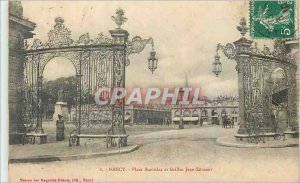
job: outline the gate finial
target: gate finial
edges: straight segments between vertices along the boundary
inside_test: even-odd
[[[240,25],[238,27],[237,25],[237,30],[240,32],[243,37],[244,37],[247,32],[249,29],[247,26],[246,21],[246,20],[243,16],[240,21]]]
[[[56,47],[69,46],[73,43],[73,39],[71,39],[71,31],[66,27],[65,26],[63,17],[56,17],[55,19],[55,23],[54,28],[49,31],[48,36],[48,43],[44,44],[48,47]]]
[[[121,25],[125,23],[128,19],[129,18],[124,17],[125,12],[124,11],[124,10],[120,8],[116,10],[116,12],[117,16],[115,17],[116,16],[112,16],[112,20],[118,25],[118,29],[121,29]]]

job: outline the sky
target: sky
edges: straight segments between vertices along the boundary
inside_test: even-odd
[[[23,1],[24,16],[35,22],[37,26],[34,32],[36,38],[46,41],[48,32],[54,24],[54,19],[59,16],[63,17],[65,21],[65,25],[72,31],[72,38],[76,39],[82,34],[89,32],[92,39],[101,32],[109,36],[109,31],[117,27],[110,17],[114,15],[116,9],[121,8],[125,10],[125,16],[129,20],[121,27],[129,32],[129,38],[130,40],[137,35],[145,39],[153,37],[158,60],[158,69],[152,74],[148,68],[147,63],[147,59],[151,50],[150,44],[139,55],[131,55],[129,58],[131,63],[126,69],[126,85],[129,87],[139,87],[143,88],[152,87],[183,87],[185,82],[185,75],[187,74],[190,87],[200,87],[203,95],[211,97],[223,94],[237,96],[237,71],[234,69],[236,64],[234,60],[228,60],[222,52],[220,54],[223,70],[218,78],[212,72],[212,65],[216,51],[216,45],[220,43],[224,44],[233,42],[237,40],[241,37],[236,28],[242,16],[249,20],[248,10],[249,6],[248,1],[190,1],[186,2],[180,1],[147,1],[137,2],[123,1],[119,2],[115,1],[71,1],[42,1]],[[52,80],[58,77],[75,75],[75,70],[70,62],[63,58],[57,58],[49,62],[46,67],[44,73],[45,80]]]

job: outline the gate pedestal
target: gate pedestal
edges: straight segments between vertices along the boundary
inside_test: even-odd
[[[284,133],[287,139],[294,138],[299,138],[299,132],[297,131],[293,131],[287,130],[289,131],[285,131]]]
[[[31,141],[32,144],[46,144],[47,142],[47,140],[48,134],[36,133],[30,133],[25,135],[27,135],[27,137],[33,137],[34,141]]]
[[[56,122],[58,119],[58,114],[62,115],[64,120],[65,121],[69,121],[69,116],[68,112],[67,103],[65,102],[57,102],[55,105],[55,107],[53,117],[53,121],[55,125],[56,123]]]
[[[37,134],[33,135],[35,136],[35,144],[43,144],[47,143],[47,136],[49,135],[45,134]]]
[[[126,147],[127,145],[127,141],[128,135],[124,136],[118,138],[108,137],[108,139],[107,148],[114,147],[120,147],[118,148],[122,147]]]

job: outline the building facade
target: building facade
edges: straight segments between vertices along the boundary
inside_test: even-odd
[[[22,138],[20,136],[24,131],[24,118],[25,112],[24,108],[26,107],[25,100],[25,94],[23,88],[22,89],[24,78],[24,66],[25,62],[24,45],[24,40],[33,37],[32,31],[34,30],[36,25],[23,16],[23,8],[21,2],[17,1],[9,1],[9,96],[8,100],[9,104],[9,140],[10,144],[19,143]]]
[[[154,106],[140,105],[127,105],[125,109],[125,124],[136,125],[144,124],[149,125],[157,125],[170,124],[171,122],[172,115],[171,114],[171,107],[169,106],[162,106],[158,105]]]
[[[184,105],[182,106],[182,110],[183,120],[184,124],[192,124],[197,125],[202,123],[205,124],[214,124],[218,125],[222,123],[222,119],[225,115],[231,119],[235,123],[233,124],[238,124],[238,110],[239,106],[238,103],[238,99],[234,97],[219,96],[213,99],[207,99],[202,100],[200,105]],[[172,108],[172,120],[173,124],[178,124],[180,120],[180,110],[181,110],[179,105],[174,105]]]
[[[172,119],[171,110],[171,106],[153,105],[127,105],[125,106],[124,115],[124,124],[127,125],[158,125],[167,124],[167,123],[171,124],[171,117]],[[112,110],[103,108],[99,111],[99,106],[92,105],[94,106],[90,106],[89,114],[88,121],[86,121],[86,122],[88,126],[93,125],[109,125],[111,120],[111,111]],[[76,118],[76,112],[75,108],[72,108],[69,115],[70,117],[70,123],[74,123]],[[86,108],[85,104],[82,108]],[[84,109],[81,110],[85,111]]]

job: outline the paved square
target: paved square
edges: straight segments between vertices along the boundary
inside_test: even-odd
[[[249,182],[258,181],[295,181],[299,180],[299,171],[298,164],[299,160],[298,147],[276,148],[243,148],[225,147],[217,145],[216,140],[217,137],[234,134],[237,129],[224,129],[219,126],[207,126],[200,128],[192,128],[181,130],[174,129],[154,132],[148,132],[129,136],[129,145],[136,144],[140,145],[139,149],[131,153],[91,159],[42,163],[9,164],[9,168],[11,177],[10,181],[18,181],[22,178],[56,178],[60,177],[71,178],[90,178],[97,182],[129,180],[130,181],[171,181],[169,180],[177,181],[181,180],[188,181],[199,181],[203,180],[208,181],[245,181]],[[185,171],[198,168],[203,171]],[[166,168],[170,170],[166,172],[160,171]],[[144,171],[146,169],[153,171]]]

